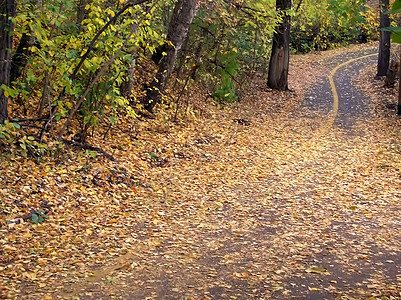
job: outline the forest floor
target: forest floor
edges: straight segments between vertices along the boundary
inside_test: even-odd
[[[174,112],[162,109],[153,120],[120,123],[106,139],[92,138],[90,142],[113,155],[119,161],[113,162],[91,152],[66,148],[57,158],[47,158],[39,163],[13,155],[0,156],[0,206],[0,298],[37,299],[355,299],[401,298],[401,122],[395,115],[395,90],[383,88],[383,81],[373,81],[376,44],[370,44],[293,57],[291,62],[290,87],[294,92],[277,92],[266,89],[264,78],[254,78],[237,103],[220,107],[213,105],[211,99],[201,99],[199,91],[193,89],[188,114],[180,115],[179,123],[172,121]],[[28,213],[31,208],[44,210],[49,218],[37,226],[28,221],[16,224],[6,222]],[[336,86],[334,92],[329,80],[332,69],[346,62],[332,76]],[[338,94],[338,106],[333,99],[333,94]]]

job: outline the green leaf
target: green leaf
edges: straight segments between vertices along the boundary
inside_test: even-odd
[[[397,32],[401,32],[401,27],[384,27],[380,29],[383,31]]]
[[[393,3],[391,11],[388,13],[396,13],[401,11],[401,0],[397,0]]]
[[[393,32],[392,35],[392,40],[394,43],[401,44],[401,31],[397,32]]]
[[[401,8],[399,9],[395,9],[397,10],[392,9],[387,12],[389,14],[396,14],[401,12]]]
[[[401,27],[385,27],[380,29],[383,31],[393,32],[392,33],[392,40],[394,43],[401,44]]]
[[[245,27],[250,27],[257,28],[258,27],[255,23],[251,21],[247,21],[245,24]]]
[[[157,155],[153,153],[148,153],[151,157],[153,160],[157,160]]]
[[[89,151],[89,156],[90,154],[91,158],[96,158],[97,154],[97,153],[93,151]]]
[[[34,224],[38,224],[39,222],[39,216],[36,214],[32,214],[31,219]]]
[[[16,129],[20,129],[22,127],[17,123],[12,123],[12,124]]]
[[[6,137],[2,134],[0,134],[0,138],[3,139]]]

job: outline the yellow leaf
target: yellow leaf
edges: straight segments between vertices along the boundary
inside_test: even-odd
[[[308,268],[304,271],[308,273],[320,274],[324,274],[328,275],[329,274],[326,268],[318,266],[312,266]]]
[[[10,252],[17,251],[17,248],[13,247],[14,246],[5,245],[3,249]]]

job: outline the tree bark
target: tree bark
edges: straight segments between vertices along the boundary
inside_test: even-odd
[[[82,28],[82,21],[87,17],[88,11],[86,8],[86,5],[90,3],[90,0],[79,0],[77,7],[77,22],[78,32],[81,32]]]
[[[397,115],[401,116],[401,75],[400,78],[398,80],[398,96],[397,111]],[[401,65],[401,54],[400,56],[400,67]]]
[[[28,59],[29,51],[30,53],[29,49],[33,44],[33,40],[34,40],[30,33],[24,33],[21,38],[17,48],[16,51],[12,57],[12,62],[10,74],[10,82],[12,82],[19,78],[21,75],[25,66],[26,66]]]
[[[12,34],[14,27],[13,20],[12,22],[11,18],[15,17],[16,7],[15,0],[0,0],[0,86],[4,84],[4,85],[8,86],[10,83],[11,58],[11,52],[13,41]],[[0,88],[0,123],[4,123],[5,120],[8,119],[8,100],[4,93],[4,90]]]
[[[10,82],[12,82],[19,78],[22,74],[25,68],[28,61],[28,58],[30,54],[30,47],[34,46],[35,39],[32,33],[30,28],[28,26],[28,32],[23,33],[20,40],[17,48],[15,52],[12,57],[12,62],[10,74]],[[30,2],[29,6],[25,8],[33,11],[37,9],[36,18],[39,19],[39,15],[40,9],[42,5],[42,0],[35,0]]]
[[[131,56],[132,60],[130,64],[129,65],[128,70],[126,76],[123,81],[120,87],[120,92],[123,97],[127,99],[129,99],[131,95],[132,91],[133,83],[134,85],[134,81],[133,79],[135,70],[136,58],[135,54],[132,54]]]
[[[382,31],[381,29],[380,33],[379,52],[377,67],[377,73],[376,77],[385,76],[387,72],[389,66],[390,56],[390,44],[391,32],[387,31]],[[390,21],[388,13],[389,7],[389,0],[380,0],[380,28],[389,27],[390,25]]]
[[[288,90],[288,82],[289,60],[289,44],[291,24],[291,17],[287,14],[287,10],[291,9],[291,0],[276,0],[276,9],[280,14],[282,19],[280,23],[276,26],[276,29],[273,38],[272,52],[270,60],[269,65],[268,77],[267,86],[273,89],[282,90]]]
[[[155,105],[159,102],[161,94],[164,90],[167,84],[169,78],[173,70],[173,68],[177,58],[177,54],[180,50],[188,34],[189,30],[199,5],[197,0],[179,0],[176,4],[169,26],[167,37],[167,40],[173,45],[167,45],[166,54],[160,62],[158,70],[155,78],[146,90],[146,94],[142,103],[145,109],[152,113]]]

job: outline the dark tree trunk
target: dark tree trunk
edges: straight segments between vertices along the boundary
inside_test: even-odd
[[[14,27],[14,25],[11,18],[15,17],[16,9],[15,0],[0,0],[0,86],[4,84],[8,86],[10,83],[11,55],[12,43],[12,34]],[[4,91],[0,88],[0,123],[4,123],[4,122],[8,117],[8,100],[4,93]]]
[[[175,63],[177,58],[177,54],[180,50],[188,34],[190,26],[198,8],[198,0],[179,0],[176,4],[169,26],[167,40],[173,45],[168,45],[166,51],[166,55],[161,59],[157,73],[155,78],[147,89],[143,104],[146,110],[152,112],[154,107],[160,99],[161,93],[163,93],[173,69]]]
[[[78,32],[81,32],[82,28],[82,22],[86,17],[87,19],[88,11],[86,8],[86,4],[87,6],[90,2],[90,0],[81,0],[78,2],[77,9],[77,22]]]
[[[397,115],[401,116],[401,77],[400,75],[399,81],[398,92],[398,96],[397,111]],[[400,66],[401,64],[401,54],[400,56]]]
[[[187,59],[189,39],[190,34],[188,34],[183,44],[180,55],[181,56],[177,59],[179,60],[178,65],[176,69],[177,79],[179,79],[185,63]],[[175,89],[177,82],[178,84],[178,80],[176,80],[174,84],[174,87]]]
[[[379,53],[378,60],[377,69],[377,73],[376,77],[386,76],[387,71],[389,66],[390,54],[390,44],[391,32],[387,31],[380,31]],[[389,0],[380,0],[380,28],[386,27],[390,27],[390,21],[388,13],[389,7]]]
[[[276,9],[280,14],[282,19],[280,23],[276,26],[276,29],[273,38],[272,52],[269,65],[268,77],[267,86],[273,89],[282,90],[288,90],[288,82],[289,60],[289,44],[291,24],[291,17],[287,14],[287,10],[291,9],[291,0],[276,0]]]
[[[17,48],[16,51],[12,57],[12,62],[10,74],[10,82],[14,81],[20,77],[28,61],[29,49],[33,44],[33,42],[34,38],[32,37],[30,33],[24,33],[21,38]]]
[[[23,33],[16,50],[12,57],[12,62],[10,74],[10,82],[13,82],[21,76],[28,61],[28,57],[30,54],[30,47],[34,46],[35,39],[29,27],[27,27],[28,32]],[[39,11],[42,5],[42,0],[32,0],[29,5],[29,6],[25,8],[33,11],[38,10],[36,17],[39,18]]]

